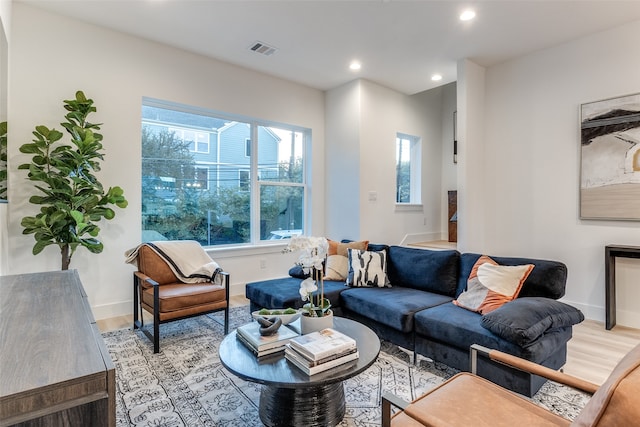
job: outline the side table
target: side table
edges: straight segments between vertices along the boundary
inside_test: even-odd
[[[615,280],[615,257],[636,258],[640,258],[640,246],[608,245],[605,248],[605,299],[606,321],[605,326],[607,331],[611,329],[616,325],[616,303]]]

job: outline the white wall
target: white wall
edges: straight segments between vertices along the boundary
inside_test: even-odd
[[[442,169],[441,188],[442,192],[441,197],[441,234],[443,240],[448,240],[448,222],[449,218],[448,209],[448,191],[457,190],[458,186],[457,179],[457,173],[458,169],[457,164],[453,162],[453,157],[454,147],[453,114],[457,109],[457,84],[453,82],[442,87],[442,121],[441,125],[442,133],[442,156],[441,161]]]
[[[441,210],[442,186],[442,161],[443,88],[432,89],[412,96],[408,96],[366,80],[358,80],[327,92],[327,98],[327,232],[330,237],[341,238],[345,236],[392,244],[438,239],[442,238]],[[397,132],[422,137],[422,206],[415,209],[396,209],[395,198],[395,140]],[[376,200],[369,199],[373,193]]]
[[[484,197],[489,197],[492,193],[485,191],[484,130],[485,69],[468,60],[461,60],[458,64],[457,71],[458,79],[457,94],[458,144],[458,240],[457,247],[460,252],[480,252],[488,250],[485,240],[484,220],[487,202]]]
[[[459,80],[458,100],[466,99],[467,126],[463,135],[464,141],[459,176],[464,216],[461,220],[465,231],[463,250],[481,250],[489,254],[526,256],[560,260],[568,265],[569,276],[565,300],[581,309],[588,318],[604,321],[604,245],[611,243],[640,246],[640,222],[588,221],[579,219],[579,108],[581,103],[640,92],[640,58],[637,43],[640,38],[640,21],[554,47],[484,70],[469,61],[462,63],[459,69],[475,70],[458,77],[468,77],[467,81]],[[640,328],[640,260],[621,260],[618,264],[618,323]],[[473,114],[484,115],[484,134],[480,126],[474,134]]]
[[[326,139],[326,153],[325,174],[326,192],[325,199],[327,203],[325,208],[327,237],[334,239],[360,239],[360,205],[359,201],[360,183],[360,139],[361,117],[360,105],[361,91],[361,82],[356,80],[327,92],[325,97]]]
[[[106,156],[100,178],[104,186],[121,185],[130,204],[125,210],[116,209],[116,219],[102,224],[101,236],[105,245],[104,253],[95,256],[81,247],[72,260],[71,267],[78,269],[97,319],[130,313],[132,266],[124,264],[124,252],[139,243],[141,233],[140,156],[141,101],[144,96],[310,128],[312,132],[313,234],[324,234],[324,94],[320,91],[165,46],[104,29],[17,3],[13,7],[9,67],[9,123],[10,200],[9,209],[9,274],[55,270],[61,268],[58,247],[49,247],[39,256],[32,256],[33,236],[22,236],[20,222],[23,216],[36,214],[38,207],[28,203],[28,197],[35,193],[24,172],[16,170],[17,165],[29,161],[29,157],[19,153],[18,146],[31,140],[32,127],[41,124],[59,128],[64,114],[62,100],[72,98],[78,89],[93,99],[98,110],[92,120],[101,122]],[[244,293],[244,282],[282,276],[292,264],[294,258],[279,254],[280,246],[265,249],[211,253],[232,276],[232,293]],[[266,269],[260,269],[260,260],[266,261]]]

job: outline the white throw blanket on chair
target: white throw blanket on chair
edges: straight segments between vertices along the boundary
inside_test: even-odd
[[[222,271],[217,262],[211,259],[198,242],[190,240],[180,240],[176,241],[158,241],[143,243],[132,249],[125,252],[125,262],[130,264],[137,265],[137,257],[140,247],[146,245],[157,253],[168,265],[179,280],[186,283],[197,283],[210,281],[216,283],[222,283],[222,276],[217,274]]]

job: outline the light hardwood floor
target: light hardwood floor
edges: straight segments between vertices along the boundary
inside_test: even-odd
[[[603,323],[590,320],[585,321],[573,327],[573,337],[568,344],[568,351],[567,362],[564,368],[564,372],[598,384],[602,384],[613,368],[624,355],[640,342],[640,330],[617,325],[610,331],[606,330]],[[97,321],[98,326],[102,332],[130,327],[132,322],[132,315],[127,315]],[[231,296],[230,306],[234,307],[248,305],[248,300],[242,296]]]
[[[444,240],[438,240],[436,241],[417,242],[408,244],[407,246],[422,248],[429,249],[438,249],[442,250],[457,249],[457,242],[451,242]]]
[[[617,325],[608,332],[605,328],[604,323],[591,320],[586,320],[573,327],[573,336],[568,345],[568,351],[567,362],[564,368],[564,372],[579,377],[597,384],[602,384],[620,359],[634,347],[640,343],[640,330],[623,326]]]

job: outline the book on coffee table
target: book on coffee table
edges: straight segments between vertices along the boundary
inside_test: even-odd
[[[283,325],[279,328],[275,334],[267,336],[261,336],[259,330],[260,326],[259,323],[254,321],[239,327],[236,331],[236,335],[239,340],[257,356],[260,357],[282,351],[291,338],[298,337],[298,333]]]
[[[259,359],[263,359],[267,356],[272,356],[284,352],[285,345],[264,350],[259,350],[250,343],[244,337],[239,334],[236,334],[236,339],[239,341],[248,349]]]
[[[352,338],[332,328],[328,328],[320,331],[314,332],[308,334],[293,338],[289,342],[291,347],[310,361],[317,361],[332,355],[342,353],[356,348],[356,341]]]
[[[334,368],[338,367],[359,358],[359,354],[356,347],[345,352],[330,356],[324,359],[317,361],[311,361],[297,351],[290,345],[285,346],[285,358],[298,368],[310,376]]]

